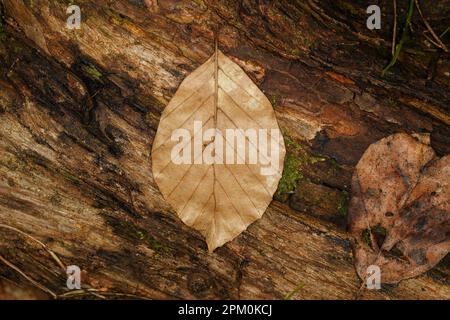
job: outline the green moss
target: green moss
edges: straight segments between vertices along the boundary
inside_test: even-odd
[[[151,248],[155,251],[160,252],[167,252],[169,251],[167,247],[165,247],[162,243],[157,240],[146,231],[141,229],[137,230],[136,234],[139,239],[144,242]]]
[[[82,70],[90,77],[95,80],[101,80],[101,79],[103,75],[96,67],[90,64],[88,65],[84,65],[82,66]]]
[[[346,216],[348,211],[348,206],[350,198],[350,196],[348,192],[347,191],[343,191],[337,205],[337,211],[340,216]]]
[[[329,157],[328,162],[330,165],[330,173],[334,174],[335,173],[338,171],[339,167],[338,163],[337,162],[334,158],[330,158]]]
[[[366,230],[363,230],[362,235],[362,239],[370,248],[372,243],[371,241],[370,234],[370,233],[369,229],[364,229]]]
[[[378,247],[381,247],[385,239],[387,234],[387,230],[383,227],[380,225],[378,225],[373,228],[372,229],[372,233],[374,234]]]
[[[275,94],[270,96],[270,100],[273,107],[275,108],[279,106],[282,100],[282,98],[280,95],[276,94]]]
[[[387,230],[379,224],[375,226],[370,228],[370,231],[369,229],[365,229],[362,233],[362,238],[365,243],[369,246],[372,247],[372,243],[370,235],[372,233],[373,236],[376,240],[378,246],[381,247],[382,244],[387,235]]]
[[[301,148],[300,144],[296,143],[292,138],[289,133],[289,130],[282,128],[281,130],[282,132],[286,148],[289,149],[299,149]]]
[[[284,168],[282,176],[280,180],[278,188],[275,194],[275,199],[283,202],[287,200],[287,196],[294,192],[298,183],[303,177],[302,170],[305,165],[312,164],[326,160],[326,158],[314,155],[306,150],[301,144],[297,142],[291,137],[286,129],[283,130],[284,141],[286,148],[286,155],[284,163]]]
[[[292,153],[296,155],[299,159],[302,164],[312,164],[323,161],[327,160],[327,158],[320,156],[315,155],[308,151],[304,146],[293,139],[289,134],[288,130],[284,129],[283,131],[282,129],[285,144],[287,151],[287,153]]]
[[[115,233],[119,235],[133,240],[139,242],[143,243],[153,250],[158,253],[169,253],[171,249],[167,247],[162,243],[156,239],[147,231],[138,227],[131,223],[127,221],[120,220],[107,214],[102,214],[108,224],[112,227]]]
[[[382,225],[378,225],[372,228],[372,232],[378,235],[380,235],[384,237],[388,234],[387,233],[386,229],[381,226]]]
[[[13,47],[13,50],[15,54],[19,54],[22,53],[23,49],[24,48],[19,45],[20,44],[15,43]]]
[[[279,184],[278,189],[274,197],[278,200],[283,200],[282,197],[287,194],[293,193],[296,187],[298,181],[303,178],[300,168],[301,163],[298,158],[291,154],[287,154],[285,158],[284,165],[284,170],[281,178]]]

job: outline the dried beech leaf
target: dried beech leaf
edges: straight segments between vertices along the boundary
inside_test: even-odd
[[[187,77],[181,84],[173,98],[163,112],[152,150],[153,174],[161,192],[185,224],[198,230],[205,236],[210,251],[233,239],[243,231],[253,222],[261,217],[271,201],[281,176],[285,151],[284,144],[271,103],[239,66],[217,49],[211,58]],[[226,139],[226,131],[245,134],[244,140]],[[218,135],[201,138],[210,129],[225,138],[221,139]],[[249,132],[260,133],[268,132],[266,136],[258,136],[255,141]],[[173,133],[178,129],[182,129],[178,136],[174,139]],[[250,160],[250,154],[257,157],[257,162]],[[263,140],[267,142],[268,149],[262,147]],[[204,157],[210,155],[209,161]]]
[[[380,266],[382,283],[396,283],[401,280],[419,275],[436,265],[450,250],[450,155],[438,159],[431,147],[406,134],[396,134],[383,139],[371,145],[366,151],[357,165],[352,182],[353,195],[349,210],[349,229],[356,239],[355,254],[357,272],[363,280],[367,277],[367,266],[374,265]]]

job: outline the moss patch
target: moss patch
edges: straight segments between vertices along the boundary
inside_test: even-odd
[[[282,100],[282,97],[279,95],[277,94],[275,94],[270,96],[270,101],[272,105],[275,109],[277,107],[281,104]]]
[[[370,229],[371,230],[367,229],[363,230],[362,235],[362,240],[370,247],[372,247],[372,243],[370,235],[372,232],[372,234],[375,239],[377,243],[378,247],[381,247],[387,235],[387,231],[385,228],[378,224]]]
[[[299,181],[303,178],[302,169],[305,165],[317,163],[317,162],[326,160],[326,158],[314,155],[307,150],[304,146],[297,142],[288,134],[287,130],[282,130],[283,132],[284,140],[286,148],[286,155],[284,163],[284,168],[282,176],[280,180],[279,185],[274,197],[277,201],[285,202],[290,194],[293,194]]]
[[[317,184],[311,181],[307,177],[298,182],[295,193],[289,198],[289,206],[295,210],[315,216],[317,216],[329,221],[344,221],[343,217],[347,214],[348,193],[321,184]]]
[[[301,162],[298,158],[291,154],[287,154],[285,158],[284,164],[284,168],[282,176],[280,180],[279,185],[277,191],[274,198],[281,201],[285,201],[284,196],[293,193],[299,180],[303,178],[300,168]]]
[[[162,244],[162,243],[157,240],[146,231],[141,229],[137,229],[136,234],[137,237],[155,251],[160,252],[167,252],[170,250]]]
[[[106,213],[102,214],[108,225],[113,228],[114,233],[122,237],[130,239],[137,243],[143,243],[154,251],[159,254],[168,253],[170,252],[170,248],[169,248],[155,238],[147,231],[134,225],[133,223],[116,218]]]
[[[338,215],[342,216],[346,216],[348,211],[348,207],[350,199],[350,196],[348,192],[347,191],[343,191],[337,205],[337,209]]]
[[[364,242],[365,243],[366,243],[370,248],[372,244],[370,236],[370,232],[369,229],[365,229],[364,231],[363,229],[362,235],[361,233],[362,239]]]
[[[82,66],[82,70],[91,78],[95,80],[101,80],[101,79],[103,76],[103,74],[94,66],[90,64],[88,65],[84,65]]]

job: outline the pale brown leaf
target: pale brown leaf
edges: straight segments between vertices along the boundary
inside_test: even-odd
[[[180,146],[179,141],[172,141],[172,133],[177,129],[182,128],[188,130],[191,139],[183,145],[195,145],[194,135],[215,128],[225,135],[226,129],[256,130],[265,129],[270,133],[272,129],[279,130],[273,109],[269,101],[239,66],[217,49],[212,57],[185,79],[168,105],[163,112],[152,150],[153,174],[162,194],[175,210],[183,222],[199,231],[205,236],[210,251],[233,239],[243,231],[253,222],[261,217],[271,201],[281,176],[285,151],[283,139],[280,134],[277,146],[279,148],[278,167],[272,174],[266,175],[262,174],[262,167],[268,167],[259,160],[269,160],[259,147],[259,139],[257,145],[246,136],[245,141],[246,155],[252,150],[258,155],[258,162],[254,164],[238,155],[237,149],[243,145],[236,143],[237,148],[232,155],[236,162],[240,161],[245,163],[223,164],[199,164],[194,162],[202,159],[203,154],[199,157],[189,152],[191,163],[175,164],[171,157],[173,149],[176,145]],[[227,146],[231,148],[231,141],[223,141],[221,148],[219,139],[202,140],[202,151],[212,155],[217,155],[216,150],[222,148],[225,162]],[[194,121],[202,121],[203,126],[194,130]],[[267,141],[273,143],[276,137],[270,134]]]

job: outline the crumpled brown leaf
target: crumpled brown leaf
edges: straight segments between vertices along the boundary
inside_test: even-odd
[[[450,251],[450,154],[438,159],[432,148],[407,134],[395,134],[372,144],[366,151],[357,165],[352,180],[352,189],[353,195],[349,209],[349,230],[356,239],[354,254],[357,273],[362,280],[367,278],[367,266],[376,265],[381,269],[381,282],[386,283],[396,283],[404,279],[414,277],[432,268]]]
[[[205,237],[210,251],[233,239],[242,232],[253,222],[261,217],[270,203],[282,174],[285,151],[284,144],[271,103],[240,67],[217,49],[213,56],[184,80],[163,113],[153,145],[152,154],[152,164],[155,181],[166,200],[175,210],[182,221],[187,225],[201,232]],[[259,135],[256,146],[247,136],[245,143],[235,143],[231,157],[237,162],[232,164],[226,161],[228,153],[224,156],[225,162],[211,164],[199,163],[202,157],[191,155],[191,151],[187,152],[188,163],[176,163],[172,160],[174,147],[181,142],[173,140],[173,131],[183,129],[192,137],[212,129],[224,133],[229,129],[237,130],[244,133],[248,130],[267,130],[267,143],[276,148],[269,148],[280,152],[274,157],[279,165],[271,174],[262,174],[260,170],[267,165],[245,161],[246,156],[240,156],[239,150],[251,150],[267,160],[267,147],[264,152],[258,147],[263,140]],[[203,141],[204,153],[213,146],[214,152],[230,147],[231,142],[227,140],[223,141],[217,137]],[[195,138],[188,138],[183,148],[191,144],[195,146]],[[195,129],[195,123],[200,121],[200,128]],[[275,140],[274,131],[279,139]]]

